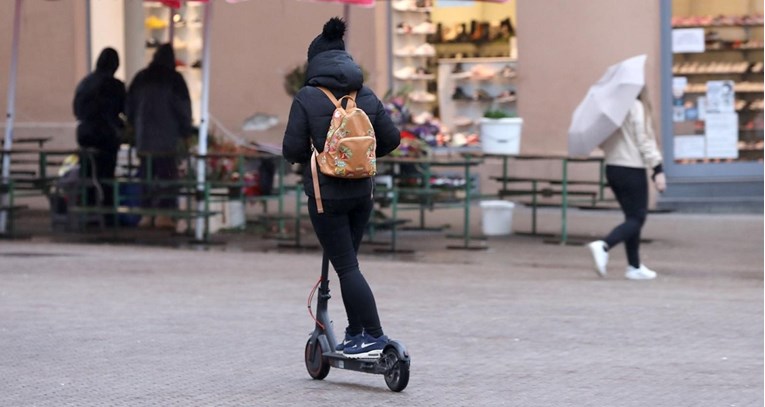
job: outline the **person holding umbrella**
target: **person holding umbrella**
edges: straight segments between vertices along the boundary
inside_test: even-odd
[[[657,147],[653,129],[652,113],[645,86],[632,104],[620,128],[599,145],[604,152],[606,167],[606,178],[625,216],[625,220],[613,229],[604,239],[589,243],[588,247],[593,257],[596,272],[601,277],[606,277],[609,250],[624,241],[628,263],[624,277],[634,280],[647,280],[656,278],[657,273],[641,263],[639,255],[641,231],[647,217],[648,195],[648,183],[646,173],[647,168],[652,170],[651,178],[657,190],[662,193],[666,187],[666,179],[662,169],[662,156]]]

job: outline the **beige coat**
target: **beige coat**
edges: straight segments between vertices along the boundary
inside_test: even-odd
[[[657,145],[650,116],[646,118],[644,104],[636,99],[621,127],[599,146],[604,152],[606,164],[620,166],[636,168],[653,168],[662,163],[662,157]]]

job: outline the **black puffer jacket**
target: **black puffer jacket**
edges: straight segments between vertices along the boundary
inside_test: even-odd
[[[182,75],[175,70],[175,59],[173,50],[171,45],[165,44],[158,48],[149,66],[138,73],[133,80],[128,90],[126,112],[128,121],[135,129],[136,145],[138,152],[154,152],[167,153],[176,151],[179,141],[190,136],[192,131],[191,122],[192,118],[190,97],[186,83]]]
[[[98,58],[95,71],[84,78],[77,86],[73,103],[73,112],[78,121],[77,134],[77,141],[79,146],[111,152],[118,150],[120,142],[118,134],[118,130],[124,126],[119,115],[123,112],[126,94],[124,83],[113,76],[119,65],[119,58],[117,52],[110,48],[102,50]]]
[[[338,50],[331,50],[319,54],[310,60],[306,74],[306,84],[295,97],[292,104],[283,142],[283,155],[288,162],[306,164],[302,180],[307,196],[314,196],[310,164],[311,154],[311,142],[320,153],[323,149],[332,114],[335,107],[325,94],[315,86],[321,86],[330,89],[338,99],[354,90],[358,91],[356,100],[357,104],[368,116],[375,130],[376,140],[376,156],[381,157],[388,154],[398,146],[400,141],[400,133],[384,109],[382,104],[373,91],[363,85],[363,77],[361,69],[346,51]],[[359,197],[372,194],[373,178],[352,180],[325,176],[319,172],[322,199],[339,199]]]

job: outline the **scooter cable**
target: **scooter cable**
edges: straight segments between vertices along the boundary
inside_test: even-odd
[[[312,301],[313,297],[317,290],[321,282],[321,277],[320,277],[317,282],[314,286],[309,295],[307,302],[307,306],[309,314],[311,317],[315,322],[315,323],[321,327],[321,329],[325,329],[324,325],[320,322],[318,320],[315,316],[312,311]]]

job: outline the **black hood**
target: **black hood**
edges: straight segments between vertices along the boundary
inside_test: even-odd
[[[348,91],[361,89],[363,82],[363,74],[359,65],[354,62],[350,54],[343,50],[330,50],[318,54],[309,61],[306,73],[306,86],[319,86]]]
[[[154,55],[152,60],[151,65],[155,65],[164,67],[175,70],[175,60],[174,51],[171,44],[162,44],[156,51]]]
[[[96,64],[96,71],[109,74],[110,76],[114,75],[114,74],[119,66],[119,57],[117,51],[112,48],[106,48],[101,51]]]

